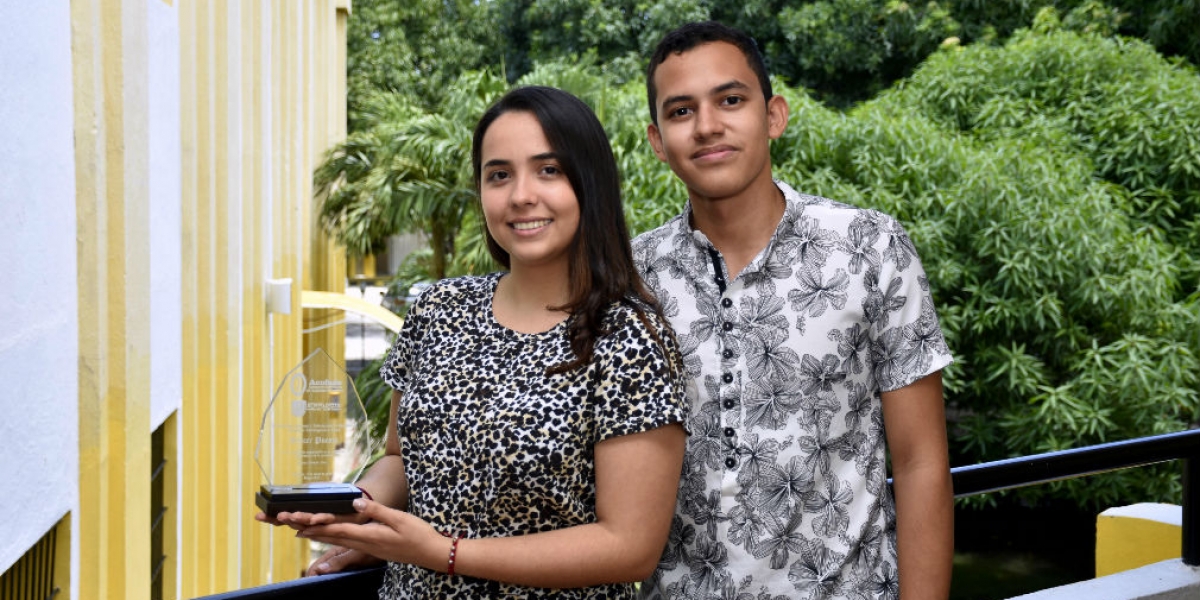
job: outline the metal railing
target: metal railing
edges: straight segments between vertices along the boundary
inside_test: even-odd
[[[953,468],[951,472],[956,498],[1093,475],[1110,471],[1143,466],[1175,460],[1183,460],[1182,539],[1182,561],[1189,566],[1200,566],[1200,429],[1179,432]],[[357,572],[314,577],[209,596],[197,600],[304,600],[334,597],[350,600],[357,598],[375,598],[383,573],[383,566]]]
[[[1115,470],[1149,465],[1174,460],[1182,460],[1182,560],[1189,566],[1200,566],[1200,429],[1159,435],[971,465],[951,469],[956,497],[961,497],[1092,475]]]

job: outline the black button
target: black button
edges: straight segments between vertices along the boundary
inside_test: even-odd
[[[727,322],[722,323],[722,327],[723,331],[728,332],[732,330],[733,326],[732,322]]]
[[[734,400],[730,399],[727,399],[722,402],[725,409],[732,409],[734,408],[736,404]]]
[[[730,373],[725,373],[722,377],[723,382],[726,383],[731,383],[733,380],[733,375]]]
[[[725,464],[727,468],[732,469],[737,466],[737,462],[734,458],[730,457],[725,459]]]
[[[727,428],[729,427],[725,428],[723,433],[727,437],[734,437],[735,433],[734,429],[732,428]]]
[[[723,298],[721,302],[722,306],[726,308],[728,308],[732,306],[732,300],[729,298]]]
[[[734,354],[734,352],[730,349],[725,349],[722,354],[723,358],[728,359],[729,359],[733,358]]]

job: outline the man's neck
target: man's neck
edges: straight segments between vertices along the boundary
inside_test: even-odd
[[[692,227],[701,231],[724,257],[729,278],[734,279],[769,242],[782,218],[786,204],[782,193],[772,180],[769,187],[761,187],[740,197],[714,200],[692,198]]]

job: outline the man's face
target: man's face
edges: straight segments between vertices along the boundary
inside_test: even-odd
[[[759,81],[741,51],[734,45],[723,42],[713,42],[700,45],[681,54],[672,55],[659,65],[654,76],[657,92],[658,124],[648,126],[648,137],[658,158],[668,163],[673,172],[685,183],[693,200],[716,200],[738,196],[755,185],[770,182],[769,141],[782,135],[787,119],[787,106],[782,97],[764,98]]]

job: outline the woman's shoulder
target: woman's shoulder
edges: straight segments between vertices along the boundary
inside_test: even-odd
[[[435,306],[449,307],[477,301],[481,298],[491,298],[499,272],[486,275],[478,276],[473,275],[442,279],[433,283],[418,297],[417,305],[426,307]]]
[[[665,337],[673,337],[663,334],[669,330],[669,325],[660,315],[652,304],[641,298],[631,296],[611,304],[605,313],[603,323],[606,334],[598,339],[597,344],[608,343],[619,347],[636,339],[659,342]]]

